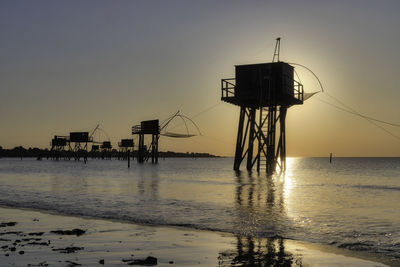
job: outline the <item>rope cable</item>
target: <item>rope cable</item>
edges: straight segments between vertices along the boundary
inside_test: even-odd
[[[326,92],[323,87],[322,83],[316,74],[309,68],[301,64],[295,63],[288,63],[288,64],[300,66],[308,70],[317,80],[321,88],[321,92],[322,92],[329,97],[333,99],[339,103],[344,107],[348,109],[347,112],[350,111],[351,114],[356,115],[369,121],[373,121],[378,122],[396,127],[400,127],[400,124],[398,124],[378,119],[362,114],[349,106],[342,101]],[[294,71],[300,82],[301,82],[299,77],[296,71],[294,69]],[[378,126],[378,127],[382,128],[379,126]],[[385,131],[387,131],[386,128]]]
[[[179,116],[183,117],[191,122],[196,128],[199,133],[200,136],[204,136],[203,135],[200,130],[200,129],[197,125],[193,120],[195,118],[213,109],[222,103],[220,101],[215,104],[206,108],[194,115],[190,117],[184,116],[186,115],[179,114],[179,110],[177,113],[166,120],[164,120],[168,122],[161,128],[161,130],[165,128],[168,124],[175,116]],[[173,129],[183,124],[178,124],[171,128],[172,129]]]
[[[358,112],[352,108],[347,105],[337,98],[325,92],[325,94],[329,97],[333,99],[339,103],[343,106],[350,110],[357,115],[364,118],[378,122],[392,126],[396,127],[400,127],[400,124],[393,123],[378,119],[368,116],[362,114]]]
[[[197,125],[192,119],[184,115],[179,115],[185,118],[191,122],[192,122],[192,123],[196,128],[200,135],[201,137],[202,135],[202,134],[199,127]]]
[[[365,119],[372,124],[377,127],[394,137],[400,140],[400,137],[394,134],[382,126],[376,123],[375,120],[376,119],[370,118],[368,117],[356,112],[350,111],[352,110],[345,109],[336,105],[323,100],[317,98],[319,101],[334,107],[340,110],[348,113],[354,115],[358,116]]]
[[[222,103],[220,100],[219,102],[207,108],[192,116],[191,115],[191,119],[195,119],[193,118],[200,116],[198,115],[202,115],[202,114],[207,112],[216,107]]]
[[[175,114],[170,117],[169,117],[162,122],[161,125],[160,131],[167,127],[167,126],[172,120],[172,119],[178,115],[180,111],[178,110]]]
[[[400,124],[393,123],[378,119],[364,115],[349,106],[342,101],[326,92],[324,90],[322,83],[318,77],[312,70],[305,66],[301,64],[295,63],[288,63],[290,64],[300,66],[304,68],[310,72],[317,80],[321,88],[321,92],[323,93],[340,104],[342,107],[333,104],[319,99],[318,100],[324,103],[332,106],[347,113],[358,116],[366,120],[370,123],[379,128],[388,134],[395,138],[400,140],[400,137],[391,132],[381,125],[380,126],[377,122],[396,127],[400,127]],[[295,70],[294,71],[300,82],[301,82],[300,78]]]
[[[179,110],[178,112],[166,120],[165,119],[166,123],[161,127],[160,131],[163,130],[165,130],[160,134],[164,136],[179,138],[190,137],[197,136],[194,134],[190,134],[188,124],[187,126],[187,121],[190,121],[194,126],[197,130],[200,136],[202,135],[202,134],[199,128],[193,120],[185,115],[179,114]],[[182,123],[177,125],[174,127],[172,128],[175,128],[179,126],[183,123],[186,129],[186,134],[175,133],[167,132],[166,129],[169,123],[176,117],[179,117],[182,121]]]
[[[301,84],[303,84],[296,70],[293,68],[293,70],[296,76],[300,83]]]
[[[321,88],[321,91],[324,92],[324,89],[322,84],[319,78],[318,77],[312,70],[305,66],[301,64],[297,63],[288,63],[288,64],[300,66],[304,68],[310,72],[317,80]]]
[[[186,129],[187,135],[189,135],[189,130],[186,122],[182,116],[180,115],[177,116],[180,117],[183,122]]]

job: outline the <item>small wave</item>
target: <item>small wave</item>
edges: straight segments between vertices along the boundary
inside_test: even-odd
[[[345,243],[341,244],[337,247],[342,248],[343,248],[351,250],[360,251],[369,251],[373,245],[367,243],[355,242],[353,243]]]
[[[354,188],[365,189],[382,190],[391,190],[400,191],[400,187],[394,186],[375,185],[353,185],[350,187]]]
[[[400,187],[396,186],[375,185],[364,185],[358,184],[354,185],[342,184],[330,184],[332,185],[326,184],[311,184],[307,185],[304,186],[308,187],[321,187],[330,186],[346,188],[346,187],[351,188],[362,189],[381,190],[391,190],[400,191]]]

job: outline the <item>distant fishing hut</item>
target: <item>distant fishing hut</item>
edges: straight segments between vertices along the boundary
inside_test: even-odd
[[[93,144],[90,152],[91,153],[91,157],[94,158],[95,158],[99,157],[100,146],[98,145]]]
[[[111,159],[112,147],[111,142],[109,141],[103,141],[100,147],[101,149],[101,155],[102,159]]]
[[[137,159],[140,164],[146,161],[151,157],[152,163],[158,163],[158,141],[160,132],[159,119],[153,120],[141,121],[141,125],[136,125],[132,127],[132,135],[138,135],[139,137],[138,148],[138,152]],[[144,141],[145,135],[151,135],[152,141],[151,139],[150,147],[145,146]]]
[[[134,143],[133,139],[121,139],[121,142],[118,143],[119,149],[119,158],[126,160],[127,159],[132,155],[133,156],[134,147]]]
[[[68,143],[69,147],[70,155],[70,157],[72,157],[76,160],[80,160],[81,157],[83,157],[85,164],[87,160],[88,150],[88,143],[92,143],[92,138],[89,137],[89,133],[87,132],[70,132]]]
[[[51,147],[50,154],[52,159],[58,160],[63,156],[65,156],[65,148],[67,145],[67,137],[65,136],[59,136],[55,135],[51,142]]]

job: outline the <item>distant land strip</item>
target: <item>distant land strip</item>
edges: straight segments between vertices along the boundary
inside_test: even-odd
[[[39,159],[46,158],[52,158],[52,153],[49,149],[31,148],[27,149],[21,146],[18,146],[11,149],[3,149],[0,145],[0,157],[28,158],[30,157]],[[186,158],[216,158],[220,156],[218,156],[207,153],[187,152],[186,153],[182,152],[178,152],[168,151],[164,152],[160,151],[158,154],[159,158],[179,158],[177,157]],[[101,158],[103,151],[87,151],[87,158]],[[109,152],[107,152],[109,156],[116,158],[120,158],[122,153],[116,149],[113,149]],[[133,151],[132,154],[135,158],[137,155],[137,151]]]

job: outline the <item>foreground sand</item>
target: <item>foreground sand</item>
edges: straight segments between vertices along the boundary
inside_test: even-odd
[[[315,247],[310,244],[288,240],[278,239],[255,239],[208,231],[200,231],[182,228],[146,226],[102,220],[56,215],[35,211],[5,208],[0,208],[0,266],[114,266],[123,266],[137,264],[152,266],[157,262],[157,266],[332,266],[388,266],[379,263],[346,255],[345,251],[338,250],[328,251],[323,246]],[[81,229],[84,233],[78,230],[70,232],[64,230]]]

